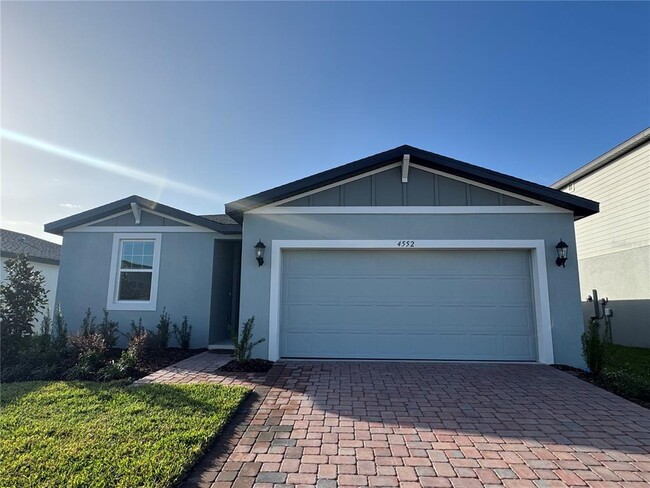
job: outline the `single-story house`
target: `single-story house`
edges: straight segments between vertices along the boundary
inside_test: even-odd
[[[45,280],[44,284],[47,291],[48,305],[52,314],[54,310],[58,278],[61,245],[26,234],[16,232],[4,229],[0,229],[0,253],[2,264],[0,272],[0,280],[4,281],[6,276],[5,267],[5,263],[7,259],[14,258],[21,254],[25,254],[28,258],[29,263],[33,266],[35,270],[40,271]],[[41,314],[39,314],[36,319],[40,320]]]
[[[135,195],[46,225],[44,230],[64,237],[58,295],[69,324],[87,308],[107,308],[123,327],[139,317],[153,328],[164,306],[175,320],[187,314],[193,326],[192,346],[221,345],[228,337],[228,327],[255,315],[255,337],[267,339],[255,348],[254,356],[268,358],[414,359],[528,361],[582,365],[580,339],[583,329],[573,222],[598,212],[597,202],[440,155],[405,145],[226,204],[225,215],[194,215]]]
[[[577,254],[585,318],[595,315],[593,304],[585,301],[595,288],[600,296],[610,298],[607,306],[612,312],[611,321],[613,342],[627,346],[650,347],[650,128],[646,128],[610,150],[556,182],[551,186],[571,194],[599,201],[600,213],[592,218],[582,220],[576,224]]]

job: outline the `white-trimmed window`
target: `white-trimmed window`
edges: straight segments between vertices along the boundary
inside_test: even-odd
[[[156,310],[160,253],[161,233],[116,233],[114,236],[107,306],[108,310]]]

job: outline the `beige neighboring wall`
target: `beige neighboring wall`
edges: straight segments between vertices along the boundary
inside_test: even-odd
[[[650,347],[650,129],[647,129],[552,186],[566,192],[600,202],[600,213],[575,222],[582,299],[597,289],[600,297],[609,297],[609,307],[613,310],[612,325],[614,342],[631,346]],[[585,303],[585,313],[586,319],[593,313],[593,306]],[[580,174],[590,167],[593,171]]]

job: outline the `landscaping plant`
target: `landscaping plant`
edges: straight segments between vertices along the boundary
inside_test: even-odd
[[[131,332],[128,336],[129,338],[129,342],[127,350],[132,356],[136,364],[144,362],[152,353],[155,348],[155,341],[152,333],[142,325],[142,319],[140,318],[137,325],[134,320],[131,323]]]
[[[173,329],[175,337],[180,347],[185,350],[189,349],[191,341],[191,337],[192,327],[188,322],[188,317],[184,316],[181,326],[179,327],[175,324],[173,324]]]
[[[40,336],[51,338],[52,328],[52,319],[49,307],[48,307],[41,321],[40,328]]]
[[[105,342],[107,348],[112,348],[116,346],[118,338],[119,323],[114,321],[109,320],[109,313],[104,307],[103,312],[103,318],[101,323],[97,327],[97,332],[101,335]]]
[[[590,372],[596,376],[600,377],[606,362],[607,356],[607,348],[608,344],[606,339],[602,335],[600,329],[600,324],[597,319],[593,318],[589,321],[587,330],[582,336],[582,350],[584,359]]]
[[[53,342],[56,347],[61,350],[67,348],[68,344],[68,336],[67,325],[64,319],[64,316],[60,304],[55,309],[54,313],[53,324],[53,330],[54,334]]]
[[[0,339],[2,346],[2,355],[3,363],[11,363],[16,360],[22,339],[33,334],[33,324],[38,313],[44,310],[47,305],[47,292],[44,285],[45,280],[41,272],[36,270],[29,263],[26,255],[22,254],[14,258],[7,259],[4,265],[6,273],[5,281],[0,284]]]
[[[156,344],[159,349],[166,349],[168,346],[171,333],[173,325],[172,324],[170,315],[166,312],[166,308],[164,306],[159,322],[156,326],[156,331],[155,338]]]
[[[86,336],[91,335],[95,333],[95,321],[96,317],[92,313],[90,307],[86,311],[83,319],[82,320],[82,324],[79,330],[79,334]]]
[[[266,340],[263,338],[253,342],[253,333],[255,316],[253,316],[243,323],[243,327],[239,335],[236,330],[231,329],[231,335],[234,345],[234,357],[237,362],[242,363],[250,360],[252,353],[254,347]]]

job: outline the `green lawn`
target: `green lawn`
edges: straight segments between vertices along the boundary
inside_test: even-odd
[[[246,388],[214,385],[146,385],[128,388],[124,383],[58,382],[27,382],[0,385],[0,487],[169,487],[175,485],[203,453],[248,393]]]
[[[650,402],[650,349],[624,346],[618,345],[609,345],[604,378],[608,386],[616,392],[624,396],[640,400],[644,402]]]

